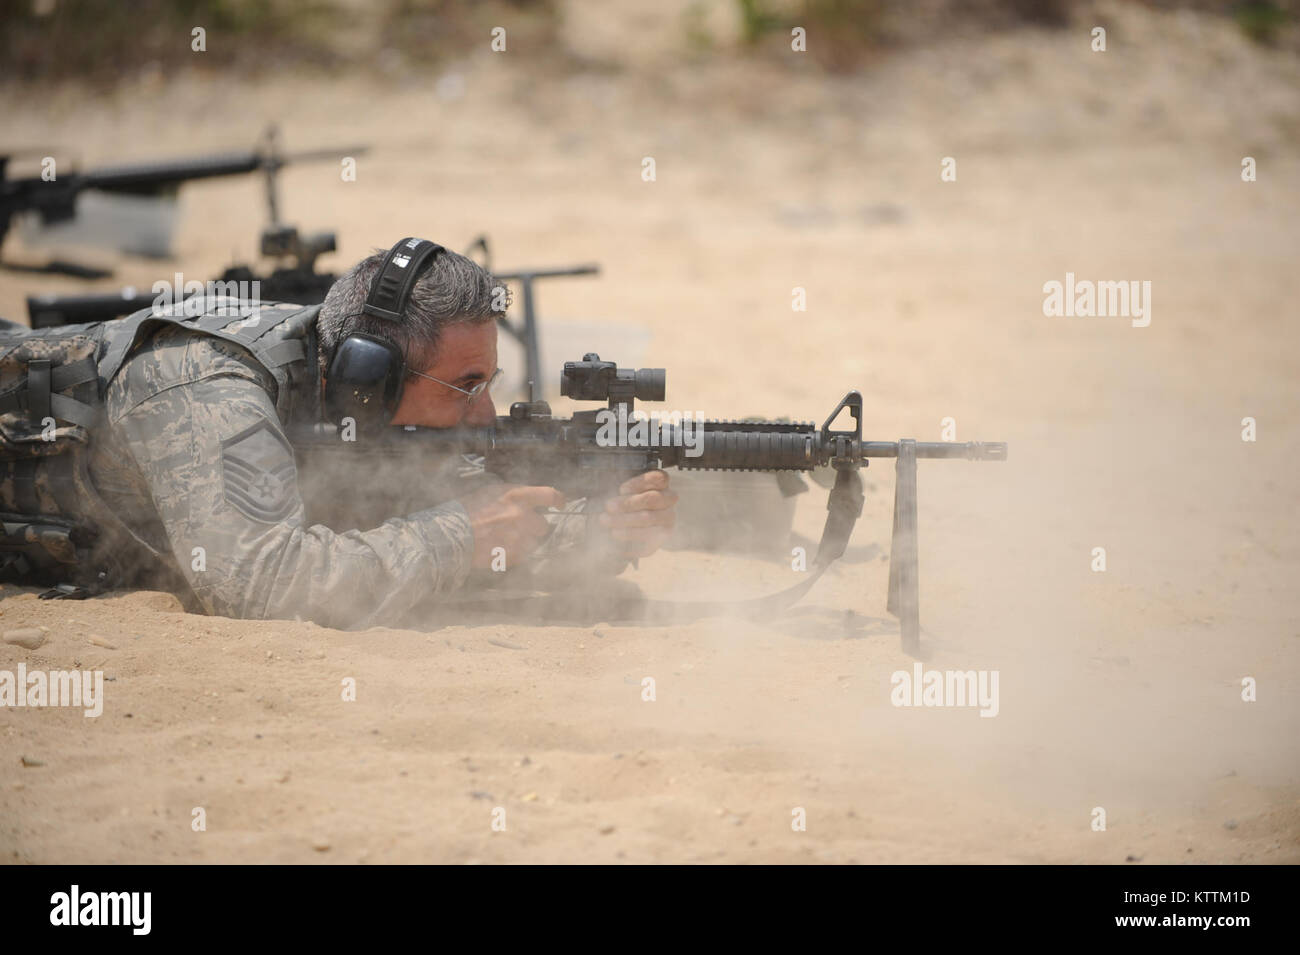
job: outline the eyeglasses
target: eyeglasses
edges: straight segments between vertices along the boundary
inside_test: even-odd
[[[504,372],[501,368],[497,368],[490,378],[480,381],[469,389],[465,389],[427,374],[407,368],[408,373],[420,377],[428,379],[452,389],[457,392],[466,396],[466,404],[472,404],[481,394],[499,381]]]

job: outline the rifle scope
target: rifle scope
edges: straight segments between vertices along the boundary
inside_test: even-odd
[[[663,401],[666,393],[666,372],[663,368],[619,369],[614,362],[602,361],[596,353],[586,353],[582,361],[565,362],[561,375],[560,395],[577,400],[607,400],[612,403],[627,402],[632,400]]]

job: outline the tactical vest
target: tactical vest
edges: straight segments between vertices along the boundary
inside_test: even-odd
[[[167,309],[146,309],[119,320],[44,329],[0,329],[0,580],[57,587],[50,595],[92,592],[119,584],[123,573],[110,542],[127,537],[167,564],[169,560],[119,519],[96,492],[87,467],[94,434],[106,425],[105,400],[109,385],[137,348],[163,327],[177,325],[242,346],[275,379],[277,413],[283,422],[309,411],[302,405],[316,400],[317,389],[303,384],[319,380],[315,351],[315,321],[321,307],[264,302],[252,317],[238,300],[214,297],[180,303]]]

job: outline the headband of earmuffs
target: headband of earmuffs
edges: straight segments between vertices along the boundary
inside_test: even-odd
[[[409,237],[401,240],[390,249],[379,272],[373,281],[362,312],[397,322],[401,321],[420,272],[427,263],[439,252],[445,251],[444,247],[426,239]]]

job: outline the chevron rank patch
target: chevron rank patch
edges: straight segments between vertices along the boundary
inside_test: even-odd
[[[293,513],[298,501],[296,466],[292,449],[281,435],[265,420],[222,443],[221,449],[224,499],[251,520],[266,523],[277,523],[286,519]]]

